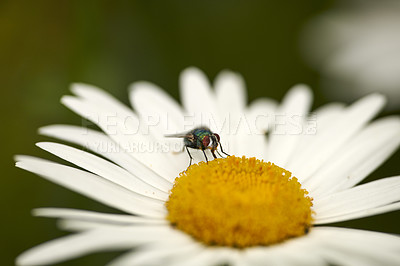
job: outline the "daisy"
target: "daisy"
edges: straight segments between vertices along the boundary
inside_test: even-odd
[[[378,94],[369,95],[348,106],[336,103],[323,106],[310,115],[312,96],[310,89],[304,85],[297,85],[288,92],[280,104],[270,99],[258,99],[247,106],[244,82],[238,74],[224,71],[216,79],[213,90],[204,74],[195,68],[189,68],[182,73],[180,82],[182,106],[158,87],[148,82],[134,83],[130,89],[130,99],[134,109],[125,106],[100,89],[82,84],[72,85],[73,96],[63,96],[62,103],[75,112],[96,124],[103,132],[71,125],[52,125],[40,129],[41,134],[85,147],[85,151],[67,145],[50,142],[38,142],[37,146],[79,167],[77,168],[29,156],[17,156],[17,166],[121,211],[126,214],[101,213],[83,210],[55,208],[34,209],[33,215],[60,219],[60,227],[74,233],[42,244],[23,253],[17,259],[17,265],[50,264],[105,250],[125,250],[124,254],[112,261],[110,265],[326,265],[400,265],[400,238],[389,234],[319,225],[364,217],[400,209],[400,176],[386,178],[361,185],[357,185],[392,154],[400,144],[400,119],[396,116],[371,121],[385,104],[385,98]],[[202,162],[204,156],[201,150],[190,150],[196,163],[187,169],[189,158],[187,154],[178,152],[182,147],[180,139],[165,139],[164,134],[184,132],[203,125],[220,135],[222,147],[233,156]]]

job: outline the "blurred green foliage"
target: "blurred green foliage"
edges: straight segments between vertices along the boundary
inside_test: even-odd
[[[3,265],[12,265],[15,257],[30,247],[65,234],[57,229],[54,220],[30,217],[30,210],[37,207],[56,206],[116,212],[104,206],[14,167],[13,154],[28,154],[57,160],[35,147],[33,143],[48,139],[37,135],[37,128],[50,124],[82,124],[80,118],[58,103],[61,96],[69,93],[68,89],[70,82],[84,82],[104,88],[123,102],[127,103],[127,85],[138,80],[149,80],[161,86],[178,99],[178,79],[180,71],[191,65],[200,67],[212,80],[220,70],[228,68],[241,73],[246,80],[249,92],[249,100],[262,96],[281,99],[287,89],[298,82],[306,83],[312,86],[316,95],[314,108],[327,102],[318,90],[318,76],[303,64],[298,49],[298,38],[302,27],[309,18],[330,7],[330,1],[134,1],[0,1],[0,34],[1,128],[2,150],[1,155],[2,178],[1,182],[2,236],[1,260]],[[392,213],[340,224],[345,226],[400,233],[398,226],[399,213]],[[399,152],[394,156],[367,180],[399,174]],[[61,265],[102,265],[118,253],[87,256]]]

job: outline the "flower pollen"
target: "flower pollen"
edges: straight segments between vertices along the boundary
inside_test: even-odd
[[[254,158],[230,156],[226,158],[216,159],[207,164],[203,162],[191,166],[177,177],[166,205],[168,212],[167,220],[174,226],[190,235],[199,241],[209,245],[227,246],[241,248],[278,243],[291,238],[303,235],[307,232],[312,222],[312,198],[307,196],[308,192],[302,188],[296,177],[292,177],[290,172],[271,163],[267,163]]]

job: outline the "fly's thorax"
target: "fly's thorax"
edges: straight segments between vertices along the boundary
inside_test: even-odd
[[[195,137],[197,147],[200,148],[205,148],[209,145],[210,141],[210,137],[212,134],[211,130],[200,128],[198,129],[196,129],[193,133]]]

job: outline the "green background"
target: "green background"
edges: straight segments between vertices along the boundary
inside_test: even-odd
[[[2,212],[1,253],[1,265],[12,265],[15,257],[30,247],[65,234],[57,229],[53,219],[31,217],[30,210],[37,207],[68,207],[104,211],[115,211],[42,179],[32,174],[14,167],[13,154],[28,154],[58,160],[34,146],[36,142],[50,140],[37,134],[37,128],[51,124],[81,124],[82,120],[59,103],[60,96],[69,94],[69,83],[74,82],[83,82],[96,85],[105,89],[127,104],[127,85],[138,80],[149,80],[161,86],[178,99],[178,79],[180,71],[189,66],[197,66],[213,79],[220,70],[228,68],[241,73],[246,80],[250,100],[264,95],[280,100],[288,88],[299,82],[311,85],[315,94],[314,108],[329,102],[320,91],[318,75],[305,65],[299,53],[299,36],[304,25],[310,18],[332,6],[332,1],[115,1],[2,1],[0,3],[0,31],[1,137],[2,143],[1,160],[1,208]],[[396,212],[339,224],[337,225],[396,233],[400,233],[399,223],[400,213]],[[367,180],[399,174],[400,153],[398,152]],[[111,252],[91,255],[61,265],[101,265],[119,253]],[[399,114],[399,109],[393,113]]]

